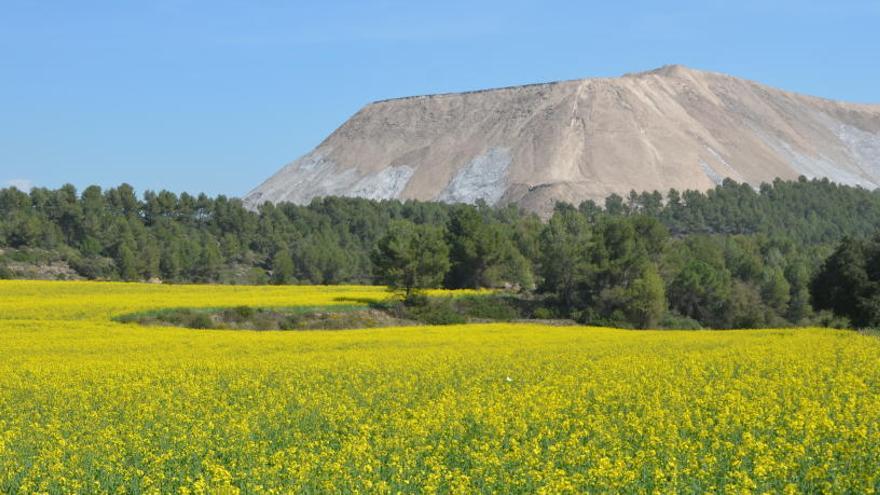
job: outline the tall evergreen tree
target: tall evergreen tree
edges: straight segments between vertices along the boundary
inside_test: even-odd
[[[282,248],[275,253],[272,259],[272,283],[278,285],[289,284],[295,281],[295,267],[290,253],[286,248]]]
[[[399,220],[391,223],[386,234],[380,239],[373,254],[373,260],[377,277],[393,289],[402,291],[406,299],[410,299],[417,290],[439,286],[449,268],[449,249],[445,242],[442,230],[437,227],[426,225],[417,225],[409,221]]]

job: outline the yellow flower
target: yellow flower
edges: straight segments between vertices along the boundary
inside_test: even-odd
[[[839,330],[803,329],[712,332],[639,331],[518,324],[486,324],[325,332],[239,332],[137,327],[113,322],[113,315],[171,307],[352,305],[383,299],[388,293],[381,287],[295,287],[161,286],[117,283],[0,281],[0,491],[18,493],[375,493],[665,493],[688,492],[727,493],[874,492],[880,481],[875,461],[880,457],[880,339]]]

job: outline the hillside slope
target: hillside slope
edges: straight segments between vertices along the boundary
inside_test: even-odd
[[[598,78],[380,101],[365,106],[310,153],[288,165],[245,196],[246,203],[253,208],[264,201],[306,203],[315,197],[331,195],[470,202],[481,199],[490,204],[518,203],[528,209],[545,213],[557,199],[575,203],[588,199],[601,200],[611,193],[626,194],[629,190],[709,189],[727,177],[756,185],[776,178],[827,177],[836,182],[873,188],[880,186],[880,106],[845,103],[791,93],[735,77],[668,65],[657,70],[609,79]]]

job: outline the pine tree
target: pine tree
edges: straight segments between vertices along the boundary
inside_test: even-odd
[[[211,236],[205,234],[201,252],[196,265],[196,272],[199,281],[206,282],[211,282],[216,281],[219,277],[219,272],[222,262],[222,258],[217,241]]]
[[[642,329],[656,327],[667,310],[666,296],[664,283],[654,263],[647,263],[642,270],[641,276],[633,281],[626,291],[626,304],[625,311],[629,320]]]
[[[777,268],[772,270],[765,276],[765,280],[761,292],[762,298],[765,304],[772,309],[779,315],[783,315],[787,312],[788,306],[791,296],[791,287],[782,270]]]
[[[141,278],[139,273],[137,260],[133,251],[129,245],[129,243],[122,243],[118,250],[116,260],[117,268],[121,279],[128,281],[134,281]]]
[[[271,279],[273,284],[280,285],[293,283],[295,280],[295,267],[290,253],[285,246],[285,248],[278,249],[272,259],[272,275]]]
[[[387,232],[379,241],[372,257],[375,268],[375,274],[380,281],[387,284],[392,290],[401,290],[408,301],[418,290],[435,287],[440,284],[450,267],[448,247],[445,243],[442,230],[436,227],[425,225],[417,225],[409,221],[399,220],[391,223]]]

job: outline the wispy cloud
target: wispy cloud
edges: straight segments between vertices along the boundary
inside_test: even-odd
[[[33,182],[28,179],[17,178],[15,179],[10,179],[4,182],[4,187],[14,187],[22,191],[26,192],[31,190],[34,186]]]

